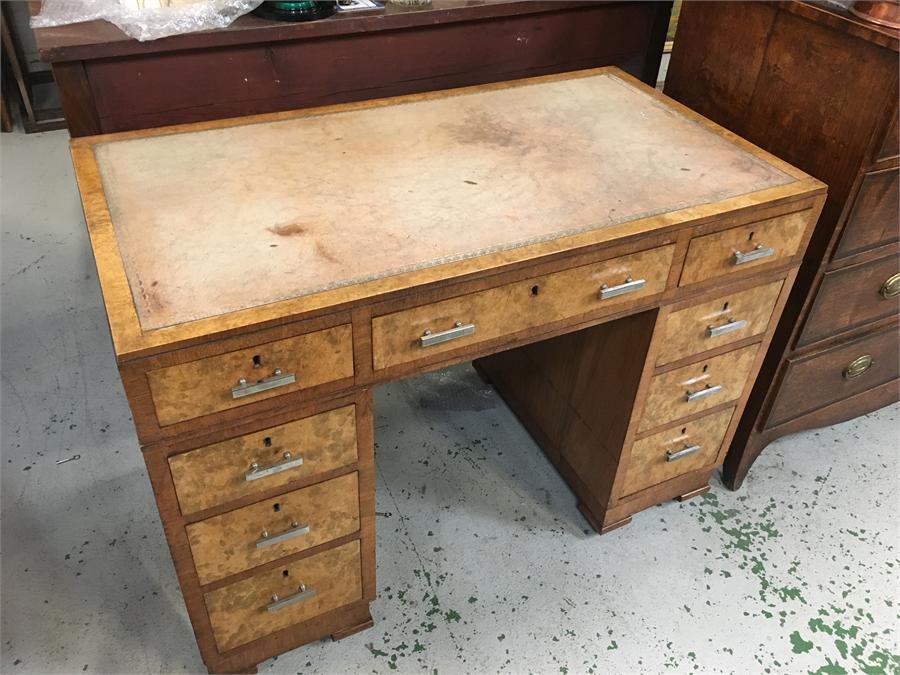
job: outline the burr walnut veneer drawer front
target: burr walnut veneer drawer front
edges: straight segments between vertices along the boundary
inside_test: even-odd
[[[763,333],[767,328],[784,280],[774,282],[730,294],[673,312],[665,320],[665,337],[658,359],[657,364],[668,363],[752,336]]]
[[[169,464],[181,511],[185,515],[201,511],[255,493],[352,464],[357,461],[355,407],[350,405],[303,419],[248,434],[170,457]]]
[[[714,463],[735,409],[730,408],[665,430],[637,441],[633,444],[625,480],[621,495],[626,496],[638,491]]]
[[[285,628],[314,618],[322,614],[362,599],[362,584],[359,540],[354,540],[346,544],[250,577],[207,593],[204,597],[217,646],[223,652]]]
[[[331,328],[262,344],[249,348],[205,358],[148,372],[147,377],[159,424],[164,426],[306,388],[353,376],[352,341],[351,325],[346,324]]]
[[[377,317],[372,320],[374,367],[380,369],[428,357],[434,354],[497,338],[526,329],[609,308],[613,308],[642,297],[662,292],[665,288],[675,246],[669,245],[617,258],[544,275],[466,295]]]
[[[206,584],[244,570],[333,540],[359,530],[358,474],[354,472],[189,525],[186,528],[200,584]]]
[[[739,398],[743,391],[758,351],[758,344],[750,346],[657,375],[651,381],[639,430],[644,431]]]
[[[789,359],[786,373],[765,426],[772,427],[782,423],[897,379],[900,369],[900,333],[896,324],[857,340],[804,357]]]
[[[690,242],[679,285],[684,286],[690,284],[791,258],[795,255],[803,239],[812,212],[808,209],[694,238]]]
[[[799,345],[805,345],[856,327],[868,322],[896,314],[900,311],[900,261],[896,253],[882,258],[832,271],[825,274],[799,341]]]

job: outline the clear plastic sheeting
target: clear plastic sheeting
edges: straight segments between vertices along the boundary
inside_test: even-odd
[[[103,19],[113,23],[129,36],[140,41],[147,41],[173,35],[222,28],[229,25],[238,17],[251,11],[261,4],[261,0],[44,0],[41,13],[31,19],[32,28],[47,27]]]

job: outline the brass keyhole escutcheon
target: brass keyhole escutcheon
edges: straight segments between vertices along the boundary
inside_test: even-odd
[[[871,355],[863,355],[852,361],[846,368],[843,373],[844,379],[851,379],[861,375],[871,368],[874,363],[874,360]]]
[[[878,293],[884,298],[888,299],[900,295],[900,273],[897,273],[886,280],[882,285]]]

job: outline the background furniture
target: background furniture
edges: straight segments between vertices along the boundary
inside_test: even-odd
[[[72,137],[339,103],[609,65],[615,65],[655,86],[672,2],[498,2],[437,0],[427,7],[389,6],[372,12],[338,14],[325,20],[299,24],[267,21],[252,15],[242,16],[225,30],[183,35],[142,43],[128,38],[112,24],[100,21],[34,30],[41,57],[51,63]]]
[[[828,196],[795,285],[724,466],[725,483],[738,489],[760,450],[777,437],[803,429],[841,422],[898,400],[898,290],[898,32],[866,23],[831,9],[798,2],[684,2],[665,86],[668,95],[829,184]]]
[[[824,200],[824,184],[737,138],[613,68],[268,116],[73,140],[71,148],[119,368],[202,659],[215,672],[235,672],[326,634],[338,638],[370,626],[369,603],[375,596],[372,386],[476,358],[570,484],[588,521],[600,533],[627,524],[633,514],[664,500],[701,495],[724,456]],[[270,173],[278,180],[246,181]]]

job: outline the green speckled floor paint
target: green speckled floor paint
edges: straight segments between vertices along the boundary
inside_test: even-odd
[[[900,584],[898,580],[898,405],[835,427],[797,434],[770,445],[739,492],[729,492],[714,478],[712,493],[685,503],[670,502],[637,515],[629,526],[602,537],[590,533],[567,487],[499,398],[467,365],[379,389],[376,393],[378,577],[379,598],[371,605],[376,627],[338,643],[318,642],[261,665],[261,673],[826,673],[900,673]],[[193,641],[117,375],[66,150],[66,134],[3,137],[2,218],[2,673],[142,673],[199,672],[204,668]],[[82,459],[57,466],[54,461],[76,454]]]

